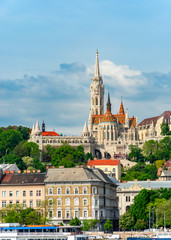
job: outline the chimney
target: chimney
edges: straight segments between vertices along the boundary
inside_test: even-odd
[[[5,174],[9,174],[11,172],[9,171],[5,171]]]
[[[37,170],[37,173],[41,173],[41,170]]]
[[[24,173],[27,173],[27,170],[24,170]]]
[[[12,175],[14,172],[14,170],[11,170]]]
[[[21,174],[21,170],[18,170],[18,173]]]
[[[27,173],[31,173],[31,170],[27,170]]]
[[[64,166],[59,166],[59,168],[64,168]]]
[[[134,179],[134,181],[139,181],[136,179]]]
[[[33,173],[37,172],[35,171],[37,170],[32,170]]]

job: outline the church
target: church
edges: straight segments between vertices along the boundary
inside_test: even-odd
[[[99,62],[98,51],[96,51],[95,72],[91,82],[90,91],[91,104],[90,108],[90,112],[88,120],[88,125],[85,123],[81,137],[67,136],[61,136],[55,132],[51,131],[45,131],[45,123],[42,124],[42,129],[40,130],[39,124],[37,120],[36,126],[33,125],[29,141],[36,142],[41,150],[45,150],[45,147],[49,144],[57,148],[65,142],[69,144],[74,147],[81,145],[83,146],[85,152],[91,152],[97,158],[108,158],[121,156],[126,156],[128,152],[128,146],[131,144],[141,144],[138,140],[138,133],[137,118],[134,117],[130,118],[127,110],[126,112],[125,112],[122,100],[120,106],[118,115],[111,112],[111,106],[110,95],[108,91],[108,99],[106,105],[106,111],[104,104],[104,87],[103,80],[100,74]]]

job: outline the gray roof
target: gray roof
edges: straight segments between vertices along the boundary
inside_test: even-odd
[[[83,182],[92,181],[103,182],[113,184],[113,183],[102,170],[98,169],[91,169],[83,167],[79,167],[81,168],[53,168],[48,169],[47,174],[47,176],[45,180],[45,183],[52,182]]]
[[[117,188],[118,190],[123,188],[124,187],[126,188],[124,189],[128,189],[132,186],[141,186],[146,189],[147,188],[153,189],[166,188],[171,188],[171,181],[129,181],[125,183],[118,183],[118,187]]]
[[[171,176],[171,170],[163,170],[161,174],[161,178],[163,175],[163,177],[167,176]]]

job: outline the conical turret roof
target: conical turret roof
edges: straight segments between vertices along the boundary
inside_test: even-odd
[[[121,98],[121,103],[119,113],[120,115],[124,115],[125,114],[122,100]]]
[[[88,130],[87,123],[85,122],[83,130],[83,134],[84,133],[90,132]]]

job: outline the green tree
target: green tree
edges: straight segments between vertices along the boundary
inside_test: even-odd
[[[69,222],[70,226],[80,226],[81,225],[81,221],[76,217]]]
[[[85,231],[91,230],[95,229],[95,228],[97,224],[98,222],[99,224],[99,220],[95,219],[90,219],[92,220],[83,220],[83,225],[82,230]]]
[[[21,133],[23,141],[24,140],[28,140],[30,136],[30,128],[21,126],[20,125],[17,129],[17,131],[19,131]]]
[[[107,231],[112,230],[113,229],[113,225],[111,221],[109,220],[111,219],[107,219],[104,225],[104,229]]]
[[[19,132],[15,130],[11,129],[6,131],[1,132],[0,137],[0,156],[2,156],[6,154],[11,152],[18,143],[22,140],[22,136],[20,132]]]
[[[161,140],[160,141],[158,145],[158,151],[157,153],[158,159],[162,159],[169,160],[171,157],[171,137],[166,137]]]
[[[19,169],[22,170],[26,169],[26,165],[25,164],[21,158],[21,157],[15,154],[11,153],[9,154],[8,154],[4,156],[0,159],[0,163],[6,162],[5,163],[13,164],[16,163]]]
[[[158,169],[163,166],[163,165],[165,161],[166,160],[156,160],[155,163],[156,168]]]
[[[22,159],[25,164],[26,164],[27,168],[29,167],[33,167],[33,161],[34,159],[32,157],[26,156],[27,157],[23,157]]]
[[[153,140],[148,140],[150,141],[145,142],[142,148],[142,153],[147,160],[151,162],[155,162],[154,161],[156,158],[157,151],[158,149],[158,145],[157,141]]]
[[[126,212],[121,216],[121,217],[119,221],[120,228],[124,230],[128,231],[132,229],[133,229],[133,228],[135,224],[134,218],[132,217],[130,211]]]
[[[162,123],[161,126],[161,135],[165,136],[166,135],[171,135],[171,131],[169,131],[169,127],[168,124],[164,123]]]
[[[164,202],[159,206],[158,211],[158,226],[160,227],[164,227],[164,214],[165,216],[166,227],[170,227],[171,225],[171,199],[167,200],[166,202]]]
[[[129,149],[130,153],[129,152],[128,158],[132,159],[134,161],[138,162],[139,161],[143,161],[144,159],[143,160],[142,150],[137,146],[139,145],[129,145]]]

